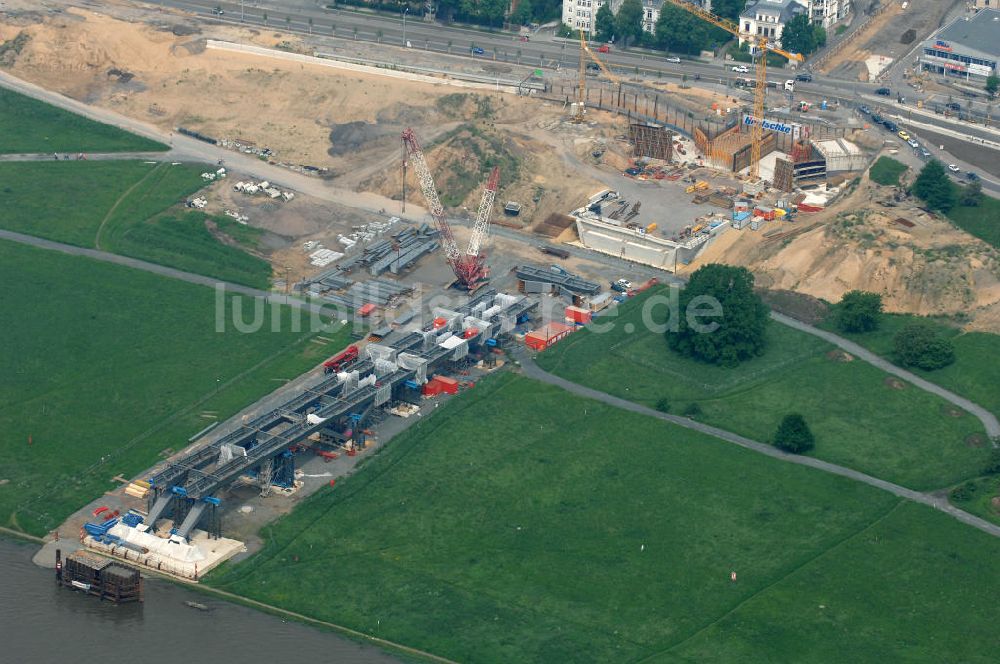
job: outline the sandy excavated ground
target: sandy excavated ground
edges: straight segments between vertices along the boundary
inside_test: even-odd
[[[847,290],[861,289],[882,293],[887,311],[969,316],[973,319],[970,327],[1000,331],[1000,253],[988,245],[971,237],[945,221],[917,209],[913,201],[904,201],[896,207],[882,207],[877,201],[887,199],[888,188],[873,184],[865,177],[856,190],[836,206],[815,215],[799,214],[796,226],[820,223],[820,227],[786,241],[768,240],[764,233],[789,229],[788,223],[772,222],[758,231],[731,231],[722,235],[689,269],[711,262],[722,262],[747,266],[754,272],[761,287],[795,290],[836,303]],[[914,224],[912,228],[895,222],[902,218]]]

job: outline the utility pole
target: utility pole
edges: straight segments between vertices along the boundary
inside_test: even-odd
[[[244,0],[240,0],[241,16],[241,23],[245,22],[244,5]]]
[[[406,35],[406,17],[409,10],[409,6],[406,6],[402,14],[402,28],[403,46],[405,47],[407,46]]]

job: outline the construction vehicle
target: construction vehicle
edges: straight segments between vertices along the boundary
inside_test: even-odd
[[[579,78],[577,101],[574,107],[573,122],[580,123],[584,121],[586,101],[586,86],[587,56],[591,59],[594,65],[612,81],[620,86],[622,81],[611,72],[608,68],[593,52],[587,44],[585,35],[582,28],[579,32],[580,47]],[[611,50],[602,46],[598,52],[607,53]]]
[[[324,371],[325,374],[339,373],[351,363],[358,359],[359,355],[359,348],[355,345],[349,345],[349,346],[323,363]]]
[[[791,53],[776,47],[769,41],[767,36],[741,31],[738,25],[707,10],[685,0],[665,0],[671,4],[700,18],[742,39],[750,42],[752,55],[756,65],[756,83],[754,89],[754,107],[753,111],[754,121],[751,125],[751,146],[750,180],[755,182],[759,180],[759,164],[761,157],[761,147],[763,139],[763,129],[767,83],[766,68],[768,52],[776,52],[791,61],[800,62],[804,59],[801,54]]]
[[[405,176],[408,161],[413,164],[419,184],[430,213],[440,234],[447,261],[457,278],[456,285],[471,292],[486,283],[488,275],[483,248],[489,233],[490,218],[499,182],[499,168],[494,166],[487,181],[467,249],[463,254],[459,249],[450,226],[444,215],[443,207],[438,196],[437,189],[421,148],[412,129],[406,129],[402,135],[404,154],[403,172]]]

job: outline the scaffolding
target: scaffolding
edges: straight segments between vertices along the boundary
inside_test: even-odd
[[[629,127],[629,141],[632,148],[633,157],[644,157],[668,161],[672,161],[672,132],[662,126],[650,124],[632,123]]]

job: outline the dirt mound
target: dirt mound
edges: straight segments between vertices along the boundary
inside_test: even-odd
[[[845,199],[821,213],[801,217],[795,224],[820,223],[818,227],[781,243],[767,242],[763,232],[732,231],[723,235],[690,266],[691,270],[711,261],[747,266],[755,274],[759,286],[769,289],[791,290],[834,303],[848,290],[859,289],[881,294],[887,311],[935,315],[984,315],[1000,305],[1000,252],[961,231],[945,220],[920,210],[917,201],[905,199],[899,202],[892,200],[895,191],[864,181]],[[911,228],[893,222],[902,216],[914,224]],[[996,322],[1000,315],[987,319]],[[773,229],[783,222],[774,222]]]
[[[804,293],[800,293],[788,290],[778,290],[758,289],[758,293],[769,307],[778,312],[810,324],[816,324],[825,319],[829,311],[829,303]]]
[[[907,386],[905,382],[897,378],[893,377],[886,377],[884,381],[885,386],[891,389],[896,390],[904,390]]]

